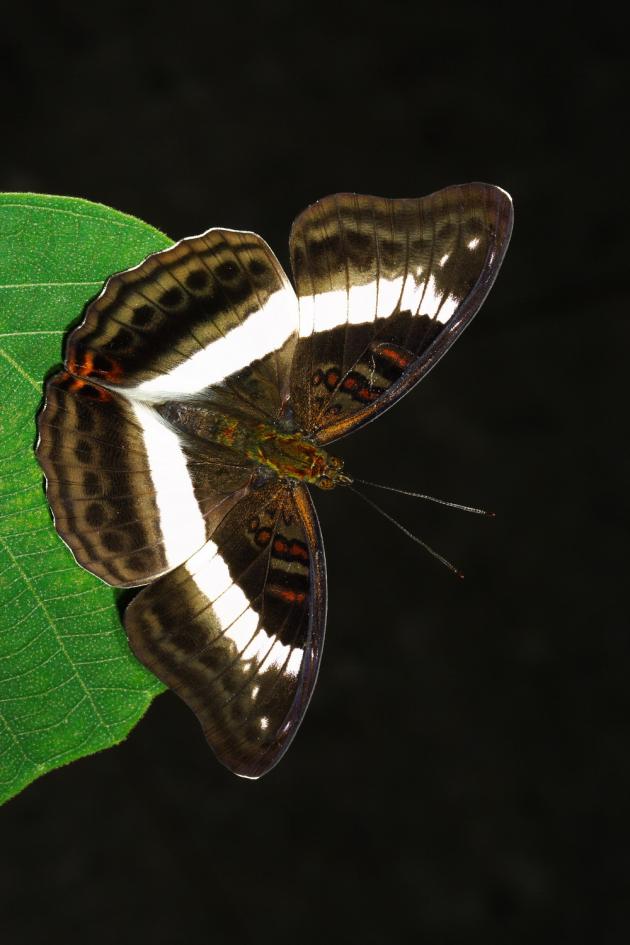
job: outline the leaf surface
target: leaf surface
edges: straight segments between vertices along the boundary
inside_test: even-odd
[[[114,591],[80,568],[55,532],[43,491],[43,478],[33,452],[36,436],[35,418],[42,401],[44,377],[62,361],[63,336],[110,274],[140,263],[148,254],[172,244],[165,235],[139,220],[101,205],[75,198],[29,194],[0,194],[0,804],[51,769],[122,741],[163,687],[131,654],[119,619]]]

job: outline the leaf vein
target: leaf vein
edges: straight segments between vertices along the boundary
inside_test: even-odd
[[[74,669],[73,663],[69,655],[64,641],[60,638],[52,615],[48,609],[46,603],[30,580],[30,578],[15,559],[12,553],[10,546],[0,536],[0,543],[5,546],[5,551],[21,571],[25,582],[31,590],[32,595],[35,601],[39,601],[41,608],[47,620],[51,630],[68,664]],[[112,733],[111,726],[107,723],[100,712],[85,683],[80,674],[75,670],[76,677],[89,700],[98,721],[111,735]]]
[[[42,390],[42,385],[29,375],[14,358],[10,355],[2,348],[0,348],[0,356],[4,357],[7,362],[30,384],[34,387],[37,392],[41,394]]]

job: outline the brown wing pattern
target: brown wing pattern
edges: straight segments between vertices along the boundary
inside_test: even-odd
[[[483,183],[449,187],[426,198],[397,200],[348,194],[327,197],[307,209],[296,219],[291,233],[290,250],[300,308],[300,338],[294,359],[291,383],[291,402],[298,427],[314,433],[320,443],[330,442],[376,416],[407,392],[438,360],[478,310],[494,280],[508,244],[512,223],[512,204],[503,190]]]
[[[135,403],[116,393],[63,373],[54,376],[47,384],[45,405],[40,415],[37,455],[46,477],[48,500],[54,514],[56,528],[82,566],[113,586],[132,586],[144,583],[182,563],[203,545],[253,475],[253,466],[227,448],[206,444],[202,453],[168,426],[150,405]]]
[[[296,337],[298,317],[296,296],[281,266],[265,242],[254,233],[215,229],[197,237],[185,239],[168,249],[148,257],[140,266],[111,277],[100,296],[88,307],[83,323],[70,334],[65,364],[70,374],[117,389],[147,403],[193,398],[276,419],[288,394],[288,380]]]
[[[198,717],[208,741],[222,763],[239,775],[257,778],[273,767],[288,747],[304,715],[315,684],[324,637],[326,596],[323,548],[316,515],[306,488],[277,480],[245,496],[218,526],[210,542],[185,564],[142,591],[127,608],[125,623],[131,645],[138,658],[185,700]]]
[[[112,585],[133,586],[150,582],[128,606],[124,619],[130,643],[138,658],[193,708],[217,757],[236,774],[255,779],[271,769],[288,748],[306,711],[317,677],[324,638],[326,611],[326,579],[323,547],[316,515],[307,489],[292,477],[290,461],[263,470],[245,457],[258,455],[255,441],[281,419],[280,429],[306,432],[321,444],[334,440],[381,413],[428,372],[476,313],[496,276],[508,244],[512,223],[511,199],[497,187],[470,183],[412,201],[343,194],[324,198],[296,218],[289,244],[298,297],[263,239],[248,232],[214,229],[147,258],[140,266],[112,277],[68,340],[65,370],[48,381],[37,449],[57,529],[82,565]]]

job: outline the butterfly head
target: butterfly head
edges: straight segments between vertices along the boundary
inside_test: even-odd
[[[353,480],[348,475],[343,472],[343,461],[337,457],[331,456],[324,453],[323,455],[325,462],[318,474],[314,479],[314,484],[320,488],[325,490],[329,490],[339,485],[351,485]]]

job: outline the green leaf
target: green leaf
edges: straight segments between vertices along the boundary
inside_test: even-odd
[[[63,336],[110,274],[140,263],[147,254],[172,244],[163,234],[143,222],[109,208],[80,199],[28,194],[0,194],[0,803],[47,771],[121,741],[164,687],[136,661],[129,650],[116,607],[115,592],[80,568],[54,530],[42,488],[42,475],[33,453],[36,434],[35,417],[42,400],[44,376],[61,361]]]

